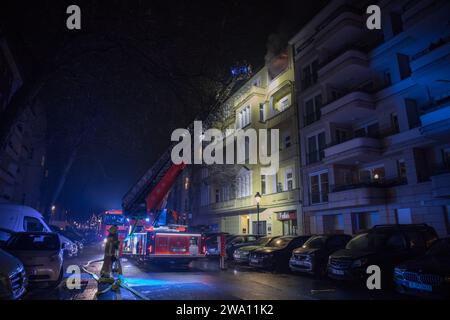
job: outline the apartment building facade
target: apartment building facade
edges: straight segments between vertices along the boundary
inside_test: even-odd
[[[305,232],[310,233],[339,232],[353,234],[377,224],[406,223],[426,223],[433,226],[441,236],[449,234],[450,203],[450,3],[446,1],[376,1],[381,8],[382,30],[367,30],[366,25],[367,15],[365,11],[369,3],[339,0],[330,3],[299,32],[290,41],[294,51],[296,88],[296,97],[298,106],[303,207],[305,218]]]
[[[16,125],[11,129],[6,143],[0,150],[0,201],[5,202],[10,202],[27,205],[41,210],[40,193],[40,186],[45,174],[45,140],[46,120],[45,113],[39,105],[27,107],[24,112],[20,117]],[[0,34],[0,116],[10,108],[10,101],[23,84],[24,80],[18,63],[5,37]]]
[[[229,165],[191,165],[178,179],[172,196],[169,196],[169,203],[183,212],[190,224],[207,226],[210,230],[226,232],[234,234],[256,234],[258,230],[258,220],[255,196],[258,191],[261,196],[259,215],[259,233],[271,235],[294,234],[301,233],[302,218],[299,187],[299,154],[297,112],[295,105],[293,60],[290,52],[286,51],[276,57],[256,73],[229,97],[222,107],[227,112],[212,126],[221,130],[231,128],[238,131],[250,128],[259,129],[279,129],[279,153],[280,165],[276,175],[266,176],[261,174],[261,166],[257,164]],[[250,156],[246,153],[246,160]]]

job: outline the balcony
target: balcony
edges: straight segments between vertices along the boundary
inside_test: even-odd
[[[321,108],[321,116],[325,119],[337,123],[346,123],[350,121],[354,121],[370,117],[373,113],[375,108],[375,103],[372,95],[361,91],[358,91],[349,93],[338,99],[326,105]]]
[[[432,188],[432,193],[433,197],[442,198],[450,198],[450,171],[448,168],[447,171],[443,171],[435,174],[431,176]]]
[[[360,37],[363,32],[364,21],[359,10],[350,6],[346,6],[344,5],[336,10],[333,14],[328,17],[317,27],[316,45],[318,49],[326,48],[328,50],[334,50],[347,43],[355,42]]]
[[[233,199],[226,201],[214,203],[204,206],[200,207],[200,214],[212,214],[235,213],[239,213],[240,211],[244,211],[247,213],[256,213],[256,204],[254,195],[242,198]],[[284,191],[275,193],[262,195],[260,206],[261,207],[261,211],[268,207],[277,206],[295,203],[299,203],[300,195],[299,189],[294,189],[292,190]]]
[[[381,156],[382,148],[381,140],[377,138],[367,137],[358,137],[347,141],[330,146],[324,150],[324,159],[325,163],[331,163],[353,165],[356,163],[366,163],[374,161],[377,157]]]
[[[435,140],[446,142],[450,141],[450,105],[449,103],[444,106],[437,109],[432,109],[428,112],[422,115],[420,118],[422,125],[420,129],[421,134],[426,137]]]
[[[386,200],[386,190],[383,185],[378,185],[369,183],[365,184],[361,183],[361,184],[338,186],[331,187],[331,191],[328,196],[328,205],[330,209],[335,208],[340,208],[364,206],[384,204]]]
[[[366,80],[370,77],[369,60],[367,54],[357,49],[348,49],[336,57],[322,65],[318,71],[319,82],[323,82],[340,87],[344,86],[349,87],[353,87]]]
[[[298,202],[300,198],[300,194],[299,189],[295,189],[291,190],[275,193],[270,194],[262,195],[261,202],[261,206],[263,207],[267,207],[279,205],[283,205],[290,202],[294,202],[298,203]]]
[[[275,113],[271,114],[268,119],[266,119],[267,128],[272,128],[276,127],[281,123],[288,120],[296,119],[296,108],[291,105],[290,105],[283,111],[279,112],[275,111]]]
[[[445,62],[445,58],[450,55],[450,35],[435,42],[431,43],[428,47],[412,56],[411,59],[411,70],[413,74],[421,76],[423,71],[429,72],[429,70],[424,69],[432,68],[437,71],[441,71],[440,68],[447,66],[448,68],[447,62]],[[442,60],[442,65],[436,65],[436,61]]]

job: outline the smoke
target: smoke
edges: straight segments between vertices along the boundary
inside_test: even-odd
[[[278,56],[282,53],[286,51],[286,49],[288,42],[289,38],[287,32],[280,31],[270,34],[268,38],[267,45],[266,44],[267,51],[265,57],[265,62],[267,66],[274,58]]]

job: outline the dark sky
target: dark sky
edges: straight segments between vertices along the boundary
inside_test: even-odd
[[[284,43],[328,1],[271,0],[249,1],[238,0],[140,1],[76,1],[37,1],[2,1],[1,22],[15,47],[28,81],[43,84],[37,99],[48,115],[48,159],[49,177],[42,188],[45,200],[49,202],[75,145],[79,145],[75,159],[56,203],[78,216],[85,216],[91,212],[111,208],[119,208],[122,196],[146,170],[170,142],[170,134],[175,128],[186,126],[202,110],[212,103],[215,91],[227,79],[230,66],[245,60],[257,69],[263,65],[270,33],[273,41]],[[82,12],[82,31],[70,31],[65,28],[66,9],[69,4],[78,4]]]

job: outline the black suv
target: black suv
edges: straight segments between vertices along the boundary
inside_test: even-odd
[[[340,234],[327,234],[325,235],[320,235],[312,236],[309,240],[304,243],[302,247],[295,249],[292,254],[289,264],[290,270],[306,273],[313,274],[317,276],[324,276],[326,273],[329,255],[338,250],[343,249],[352,237],[350,235]]]
[[[394,279],[397,291],[401,293],[430,297],[435,297],[450,298],[450,236],[435,242],[425,255],[413,260],[407,261],[396,267],[394,273]]]
[[[367,278],[366,270],[368,266],[373,265],[379,266],[381,270],[381,278],[383,284],[392,284],[394,266],[406,261],[417,257],[423,255],[438,237],[434,229],[426,224],[410,224],[408,225],[378,225],[371,228],[368,232],[357,235],[348,242],[345,249],[339,250],[332,254],[329,259],[328,266],[328,273],[329,277],[339,280],[362,280]]]

